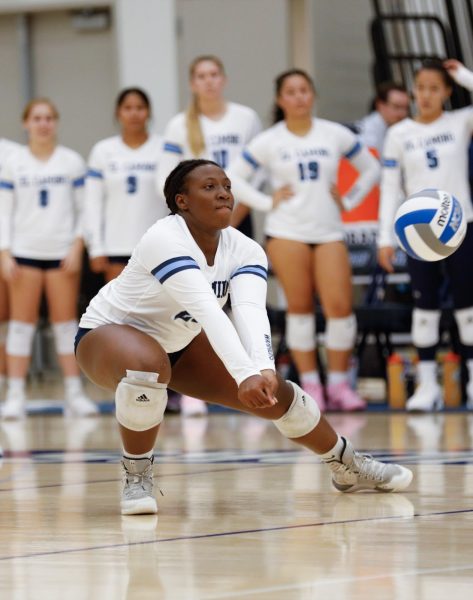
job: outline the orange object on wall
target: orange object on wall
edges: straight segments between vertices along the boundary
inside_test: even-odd
[[[350,211],[344,211],[342,214],[342,221],[346,223],[374,221],[375,223],[378,219],[379,199],[380,192],[377,184],[369,193],[359,205]],[[341,159],[339,166],[337,184],[339,191],[343,195],[349,190],[355,181],[358,175],[357,171],[347,159]],[[377,158],[379,158],[376,150],[369,148],[370,152]]]

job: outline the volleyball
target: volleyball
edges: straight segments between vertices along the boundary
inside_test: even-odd
[[[424,189],[408,197],[401,205],[396,214],[394,226],[396,236],[400,245],[408,255],[415,259],[432,262],[441,260],[452,254],[461,244],[465,236],[467,223],[460,202],[448,192],[436,189]]]

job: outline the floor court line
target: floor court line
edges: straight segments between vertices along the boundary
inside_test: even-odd
[[[404,515],[393,515],[385,517],[376,517],[360,519],[352,519],[311,523],[305,524],[281,526],[243,530],[239,530],[214,533],[209,533],[186,536],[178,536],[167,538],[138,542],[114,544],[76,548],[72,548],[50,551],[31,553],[0,557],[0,562],[30,558],[35,558],[65,554],[129,547],[141,545],[158,544],[180,541],[189,541],[222,537],[226,537],[259,533],[265,533],[326,526],[351,524],[356,523],[382,522],[403,519],[421,518],[441,516],[450,516],[460,514],[473,513],[473,508],[469,509],[459,509],[447,511],[437,511],[429,513],[416,513],[408,518]],[[472,564],[469,568],[473,568]]]
[[[326,586],[365,581],[388,579],[395,577],[404,577],[444,573],[473,570],[473,564],[468,565],[452,566],[435,568],[402,570],[374,575],[344,577],[307,582],[260,588],[254,588],[243,590],[239,592],[219,593],[218,596],[213,595],[209,596],[202,596],[200,600],[219,600],[248,597],[254,597],[260,594],[274,593],[278,592],[320,588]]]

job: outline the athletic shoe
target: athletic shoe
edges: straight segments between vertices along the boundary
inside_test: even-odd
[[[412,396],[406,401],[406,408],[408,411],[429,412],[427,411],[441,410],[444,405],[441,389],[437,382],[426,382],[419,385]]]
[[[122,462],[124,473],[124,483],[121,501],[121,515],[152,514],[157,513],[158,509],[156,500],[153,494],[153,467],[154,457],[138,459],[131,459],[123,457]]]
[[[89,397],[81,393],[67,398],[64,407],[64,416],[69,417],[92,417],[99,414],[99,408]]]
[[[184,394],[181,398],[181,414],[184,416],[199,416],[206,415],[208,411],[206,403],[201,400]]]
[[[323,387],[321,383],[307,382],[301,386],[304,392],[311,396],[316,402],[321,412],[325,412],[326,406]]]
[[[19,394],[7,393],[6,399],[1,408],[1,415],[2,419],[7,420],[15,420],[24,419],[26,416],[26,399],[24,394]]]
[[[329,410],[340,411],[356,411],[365,410],[367,405],[366,401],[359,396],[358,393],[349,386],[348,382],[344,381],[336,384],[331,384],[327,386],[327,407]]]
[[[345,493],[366,490],[385,492],[392,492],[401,491],[408,487],[412,480],[413,475],[410,470],[396,464],[388,464],[375,460],[373,457],[356,452],[349,441],[342,437],[344,448],[338,457],[334,456],[324,461],[333,472],[332,483],[337,490]]]

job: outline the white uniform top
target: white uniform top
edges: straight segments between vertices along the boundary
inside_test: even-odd
[[[125,144],[121,136],[116,136],[102,140],[94,146],[89,157],[85,196],[85,219],[84,224],[90,257],[105,256],[130,256],[134,247],[146,230],[157,220],[169,214],[164,198],[157,193],[155,185],[156,172],[161,151],[162,140],[153,133],[144,144],[137,148],[132,148]]]
[[[388,127],[386,122],[378,111],[373,111],[358,121],[356,125],[359,129],[358,135],[361,142],[369,148],[376,148],[380,157],[382,154],[384,142]]]
[[[167,353],[175,352],[187,346],[203,329],[215,351],[238,384],[248,377],[264,369],[274,369],[269,323],[266,311],[267,261],[264,251],[258,244],[231,227],[222,230],[214,265],[209,266],[203,253],[192,236],[183,218],[177,215],[171,215],[159,221],[149,229],[135,248],[130,260],[122,273],[99,291],[80,320],[80,327],[91,328],[110,323],[129,324],[146,333],[158,341]],[[222,309],[230,293],[235,327]]]
[[[349,209],[357,205],[378,180],[380,168],[377,160],[360,143],[355,135],[343,125],[314,117],[311,130],[305,136],[298,136],[289,131],[284,121],[279,122],[254,138],[242,155],[233,163],[227,173],[232,182],[232,190],[242,203],[261,210],[270,211],[265,221],[265,233],[269,236],[311,243],[320,243],[344,239],[344,234],[339,210],[330,192],[330,187],[336,182],[340,158],[347,157],[361,174],[343,200],[345,207]],[[253,172],[261,166],[267,170],[273,190],[289,184],[294,192],[293,197],[272,209],[272,198],[256,190],[246,182]]]
[[[82,235],[81,222],[82,194],[86,169],[84,161],[77,152],[62,146],[57,146],[49,159],[45,161],[38,160],[31,152],[28,146],[23,146],[6,161],[0,177],[0,249],[9,249],[13,256],[42,260],[61,260],[67,255],[74,240]]]
[[[378,246],[396,246],[393,225],[396,211],[402,198],[426,188],[435,188],[442,189],[452,194],[460,201],[468,222],[473,221],[473,213],[468,176],[468,150],[473,130],[473,106],[462,109],[445,112],[436,120],[428,124],[420,123],[408,118],[389,128],[383,152],[383,163],[380,205],[380,228],[378,240]],[[473,91],[473,73],[462,67],[455,76],[456,81]]]
[[[159,190],[163,190],[165,181],[169,174],[180,161],[193,158],[204,158],[215,162],[225,169],[238,156],[246,145],[255,135],[261,131],[261,124],[258,116],[254,110],[246,106],[235,103],[229,101],[225,114],[219,119],[211,119],[203,115],[199,117],[205,143],[205,149],[202,155],[198,157],[193,155],[189,145],[185,113],[180,113],[171,119],[165,131],[164,138],[163,155],[160,162],[157,181]]]

